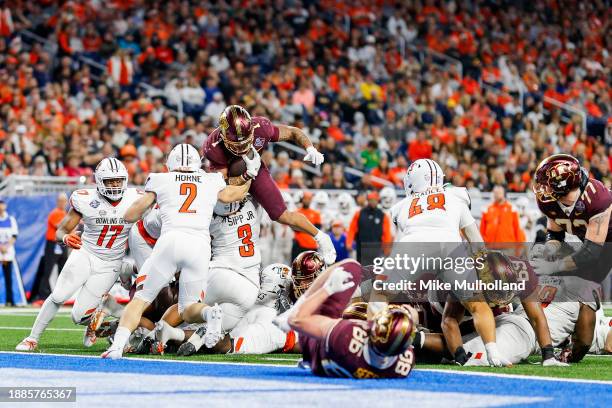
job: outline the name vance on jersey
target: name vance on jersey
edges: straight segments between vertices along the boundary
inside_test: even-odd
[[[112,218],[104,217],[99,217],[94,219],[94,223],[97,225],[116,224],[122,224],[127,225],[132,223],[130,223],[125,221],[123,217],[110,217]]]
[[[203,177],[201,175],[193,174],[176,174],[175,177],[175,181],[179,182],[183,182],[187,181],[192,182],[202,183],[201,177]]]
[[[249,210],[248,212],[247,210],[246,216],[242,214],[232,215],[225,217],[222,218],[222,222],[228,224],[229,226],[233,226],[241,224],[255,219],[255,215],[253,211]]]

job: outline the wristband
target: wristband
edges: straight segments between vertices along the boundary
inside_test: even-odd
[[[543,361],[545,361],[551,358],[554,358],[554,349],[552,345],[552,343],[541,348],[542,360]]]

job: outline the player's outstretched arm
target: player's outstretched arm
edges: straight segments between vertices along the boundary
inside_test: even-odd
[[[285,125],[277,125],[279,132],[279,141],[290,141],[304,148],[307,152],[304,158],[304,161],[309,161],[317,166],[324,162],[324,155],[317,151],[317,150],[313,145],[308,136],[300,129],[296,127]]]
[[[485,249],[484,239],[481,234],[478,226],[476,222],[466,226],[461,230],[464,236],[469,243],[472,250],[475,253],[481,250]]]
[[[337,320],[321,315],[315,313],[325,301],[329,297],[336,293],[342,292],[356,285],[352,280],[352,275],[340,267],[334,269],[321,287],[308,296],[301,302],[296,303],[289,315],[288,322],[291,327],[295,330],[310,337],[320,339],[324,338]]]
[[[596,315],[595,311],[585,304],[581,304],[580,309],[573,336],[572,337],[572,351],[570,359],[570,362],[578,362],[582,360],[588,351],[593,340],[596,321]]]
[[[246,195],[251,185],[250,179],[247,183],[240,185],[228,185],[222,190],[218,193],[218,200],[224,203],[231,203],[237,201],[241,201]]]
[[[63,218],[58,227],[56,234],[56,241],[65,244],[65,245],[74,249],[80,249],[81,245],[81,239],[78,233],[72,231],[77,227],[82,217],[77,211],[71,208],[67,215]]]
[[[156,194],[150,191],[147,191],[127,209],[124,216],[124,220],[130,223],[134,223],[140,219],[148,209],[150,209],[155,202],[156,198]]]
[[[536,334],[537,340],[541,350],[542,356],[542,364],[545,366],[569,366],[568,364],[558,361],[554,355],[554,350],[546,317],[540,303],[536,301],[522,301],[522,305]]]

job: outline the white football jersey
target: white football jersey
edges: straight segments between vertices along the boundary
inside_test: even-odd
[[[454,187],[446,189],[441,187],[433,187],[422,193],[415,193],[401,200],[390,209],[392,222],[397,226],[397,234],[396,241],[405,242],[462,242],[460,230],[475,222],[469,208],[470,200],[466,189]]]
[[[133,224],[125,221],[123,217],[126,211],[134,201],[141,197],[142,193],[134,188],[127,188],[122,199],[115,205],[99,194],[96,189],[83,189],[74,191],[70,198],[70,206],[81,215],[84,229],[81,237],[84,249],[105,260],[114,260],[121,259],[125,254],[127,247],[127,240],[130,229]]]
[[[217,202],[218,193],[226,187],[225,181],[220,173],[208,173],[200,171],[191,173],[180,172],[158,173],[150,174],[145,186],[145,191],[155,193],[162,223],[161,233],[172,230],[186,231],[208,236],[214,207]]]
[[[162,222],[159,207],[156,206],[147,213],[142,219],[144,228],[149,235],[154,239],[158,239],[161,234]]]
[[[547,320],[553,345],[556,346],[573,334],[579,314],[581,302],[596,311],[596,302],[586,302],[586,300],[592,298],[592,291],[597,289],[599,285],[593,282],[574,276],[559,277],[551,276],[540,276],[537,296],[543,307]]]
[[[261,254],[259,246],[260,225],[262,208],[251,200],[247,200],[239,211],[229,216],[219,216],[215,215],[210,225],[210,232],[212,239],[212,255],[210,268],[220,268],[233,270],[252,280],[259,286],[259,273],[261,262]]]

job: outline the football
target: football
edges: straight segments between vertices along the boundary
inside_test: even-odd
[[[246,170],[246,164],[242,157],[235,157],[230,163],[228,167],[228,176],[233,177],[239,176],[243,174]],[[251,159],[255,156],[252,150],[247,151],[247,156]]]

